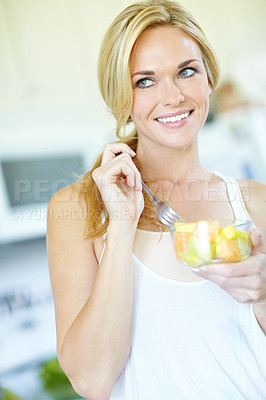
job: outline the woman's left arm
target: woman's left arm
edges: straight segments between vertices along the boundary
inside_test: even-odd
[[[239,181],[240,187],[246,207],[252,219],[258,230],[253,230],[251,234],[252,250],[251,256],[246,260],[241,262],[235,263],[218,264],[208,265],[200,268],[200,276],[216,283],[229,294],[238,301],[242,303],[252,303],[255,315],[261,328],[266,336],[266,244],[266,185],[261,184],[253,181]]]

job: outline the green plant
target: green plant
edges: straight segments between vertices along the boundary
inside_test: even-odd
[[[6,389],[2,388],[0,388],[0,400],[22,400],[22,399],[10,391]]]
[[[53,358],[43,363],[40,368],[40,377],[43,383],[44,388],[52,395],[52,397],[58,400],[63,400],[81,398],[73,389],[71,384],[69,380],[61,368],[57,359],[58,358]]]

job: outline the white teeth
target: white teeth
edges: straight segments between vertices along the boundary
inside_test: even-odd
[[[160,118],[157,119],[158,121],[163,123],[172,122],[176,122],[181,120],[189,116],[190,113],[188,112],[186,113],[185,113],[178,115],[174,117]]]

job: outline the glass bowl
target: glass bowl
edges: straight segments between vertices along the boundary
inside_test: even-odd
[[[253,226],[252,222],[247,220],[215,220],[211,221],[201,220],[196,222],[184,223],[177,222],[170,229],[171,234],[177,259],[183,266],[190,267],[195,267],[207,264],[223,262],[236,262],[245,260],[249,257],[251,250],[250,234]]]

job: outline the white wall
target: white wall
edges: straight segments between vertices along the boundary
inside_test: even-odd
[[[86,116],[90,120],[84,120],[85,125],[93,121],[104,127],[102,133],[109,129],[109,123],[114,124],[107,115],[98,91],[96,66],[99,46],[106,28],[117,14],[132,1],[122,0],[103,0],[99,1],[83,0],[0,0],[0,117],[0,134],[14,128],[17,120],[21,127],[29,127],[34,123],[35,133],[41,125],[49,131],[55,117],[62,124],[65,116],[71,115],[74,121],[80,121]],[[256,58],[261,54],[266,54],[266,32],[265,28],[266,0],[255,0],[251,2],[246,0],[200,0],[187,0],[180,2],[191,10],[204,29],[218,56],[223,77],[233,76],[237,78],[241,75],[242,83],[248,81],[247,88],[256,67],[256,75],[265,74],[263,65],[257,66]],[[34,119],[33,115],[37,115],[37,123]],[[40,130],[41,135],[44,129]]]

